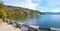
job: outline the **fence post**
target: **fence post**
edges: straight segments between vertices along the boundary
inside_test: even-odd
[[[16,22],[16,27],[20,28],[24,26],[22,25],[25,23]]]
[[[28,31],[38,31],[39,26],[29,26],[28,29]]]

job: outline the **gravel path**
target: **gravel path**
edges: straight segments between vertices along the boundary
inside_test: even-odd
[[[0,19],[0,31],[22,31],[18,28],[14,27],[11,25],[4,22],[2,21],[4,20]]]

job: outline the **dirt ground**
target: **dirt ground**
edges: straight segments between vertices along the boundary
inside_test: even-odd
[[[14,27],[11,25],[4,22],[2,21],[4,20],[0,19],[0,31],[22,31],[18,28]]]

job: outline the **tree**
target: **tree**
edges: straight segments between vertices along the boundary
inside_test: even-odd
[[[9,12],[8,17],[10,19],[14,19],[13,13],[14,15],[14,9],[13,8],[9,8]]]
[[[2,1],[0,1],[0,9],[4,9],[4,5]]]
[[[5,7],[2,1],[0,1],[0,15],[2,18],[6,18],[7,17]]]
[[[26,14],[24,12],[22,8],[19,10],[20,14],[20,19],[23,20],[24,19]]]
[[[22,8],[20,9],[15,9],[15,18],[18,19],[23,20],[25,16],[25,14]]]

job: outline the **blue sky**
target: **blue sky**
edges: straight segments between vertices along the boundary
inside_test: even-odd
[[[32,9],[37,10],[43,12],[60,12],[60,0],[1,0],[5,3],[3,4],[9,5],[22,7]]]

